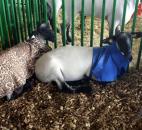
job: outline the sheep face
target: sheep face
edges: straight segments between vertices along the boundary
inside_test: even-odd
[[[49,23],[43,23],[39,25],[38,24],[37,30],[33,31],[31,35],[29,36],[31,37],[35,36],[33,37],[37,36],[42,40],[47,40],[53,42],[54,42],[55,38],[55,36],[54,32],[50,27]]]
[[[44,23],[40,25],[37,29],[38,34],[45,40],[47,40],[53,42],[54,42],[55,38],[55,35],[53,30],[51,30],[49,24]]]
[[[122,53],[123,54],[127,57],[128,57],[129,60],[132,60],[131,48],[132,42],[132,35],[129,33],[122,32],[116,36],[116,40],[118,44],[118,47]]]

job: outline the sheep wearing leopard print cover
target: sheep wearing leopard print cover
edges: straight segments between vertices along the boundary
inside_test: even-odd
[[[0,58],[0,98],[4,97],[6,96],[8,100],[10,100],[14,91],[19,88],[19,93],[21,93],[23,86],[26,82],[26,80],[32,76],[34,72],[34,63],[36,59],[40,54],[41,50],[47,50],[46,40],[52,41],[53,43],[54,39],[54,32],[51,30],[50,29],[48,25],[44,23],[43,23],[39,26],[38,26],[36,31],[34,31],[34,39],[33,37],[24,42],[20,43],[17,45],[13,47],[2,52],[1,51]]]

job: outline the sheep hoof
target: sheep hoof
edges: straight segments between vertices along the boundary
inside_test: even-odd
[[[78,87],[75,92],[76,93],[80,93],[89,94],[93,93],[93,91],[92,87],[88,86],[84,87]]]
[[[13,92],[9,92],[6,96],[7,101],[10,101],[13,97]]]
[[[62,91],[61,89],[61,92],[66,93],[70,93],[71,94],[75,93],[75,91],[70,89],[66,87],[63,87]]]
[[[17,98],[18,98],[18,96],[22,93],[23,87],[21,88],[22,87],[18,88],[11,93],[10,93],[6,96],[7,100],[7,101],[14,100]]]
[[[62,90],[61,91],[65,93],[75,93],[75,90],[72,86],[68,85],[66,82],[62,84]]]
[[[66,43],[71,42],[72,42],[71,34],[70,29],[70,25],[67,25],[66,30]],[[63,29],[63,24],[61,24],[61,33],[63,37],[64,27]]]
[[[16,88],[14,92],[18,95],[20,95],[22,93],[23,89],[23,87],[18,87],[20,88]]]

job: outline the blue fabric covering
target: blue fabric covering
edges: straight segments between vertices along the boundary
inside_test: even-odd
[[[117,48],[116,43],[114,43],[111,45],[100,48],[93,48],[93,53],[92,66],[90,74],[90,76],[95,78],[97,81],[104,82],[111,82],[116,80],[120,77],[127,71],[127,67],[128,67],[130,61],[125,56],[121,54],[120,50]]]

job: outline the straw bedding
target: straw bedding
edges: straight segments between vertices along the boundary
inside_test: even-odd
[[[0,129],[6,130],[10,129],[17,130],[21,129],[26,130],[32,129],[35,130],[94,130],[120,129],[126,130],[138,130],[142,129],[142,69],[136,70],[131,69],[129,73],[128,73],[114,84],[112,84],[105,86],[99,84],[95,82],[86,83],[82,84],[85,86],[90,85],[94,90],[92,94],[84,94],[82,93],[76,94],[60,93],[56,87],[50,84],[46,84],[38,82],[37,80],[33,80],[33,89],[26,92],[15,100],[9,102],[2,99],[0,101]],[[99,45],[95,43],[99,43],[100,23],[99,19],[95,19],[94,40],[94,46]],[[86,27],[85,36],[84,40],[85,44],[89,46],[90,37],[89,33],[90,27],[90,20],[88,17],[86,21],[87,22]],[[76,21],[75,34],[75,44],[80,43],[80,38],[79,17]],[[134,45],[133,52],[133,62],[131,66],[134,66],[136,62],[136,59],[140,41],[136,40]],[[108,27],[106,22],[105,25],[105,37],[109,36],[108,35]],[[137,27],[137,31],[140,27],[139,25],[142,19],[138,17]],[[131,30],[131,22],[126,26],[126,30]],[[61,37],[58,33],[58,42],[61,47]],[[60,18],[58,22],[61,22]]]

